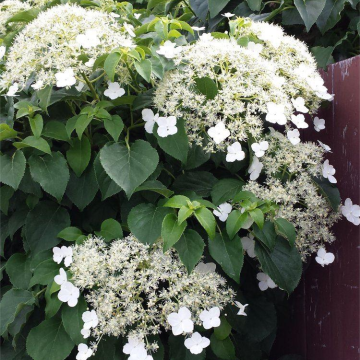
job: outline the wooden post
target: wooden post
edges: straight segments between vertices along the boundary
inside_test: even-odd
[[[333,228],[337,239],[333,244],[327,246],[328,251],[332,251],[336,258],[334,263],[323,268],[314,261],[314,256],[309,260],[310,264],[298,288],[290,299],[292,310],[292,318],[286,326],[280,329],[273,353],[273,360],[285,354],[301,354],[305,360],[359,360],[360,354],[360,226],[356,226],[343,219]],[[314,141],[319,140],[331,147],[332,153],[327,154],[330,164],[335,167],[339,190],[343,201],[348,197],[352,199],[353,203],[360,204],[360,184],[359,180],[360,166],[360,56],[352,58],[329,66],[327,72],[323,72],[323,78],[330,93],[335,94],[335,98],[328,108],[321,110],[318,116],[326,120],[326,129],[318,133],[313,130],[306,129],[301,136],[306,139]],[[312,123],[308,128],[313,128]]]

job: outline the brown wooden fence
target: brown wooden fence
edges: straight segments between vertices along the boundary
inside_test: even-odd
[[[280,355],[292,353],[302,355],[305,360],[360,360],[360,226],[355,226],[343,219],[335,226],[334,231],[338,240],[328,247],[335,254],[336,258],[333,264],[323,268],[312,259],[298,288],[290,298],[292,314],[290,322],[280,330],[274,349],[275,360]],[[326,119],[326,129],[319,133],[309,130],[305,133],[308,140],[319,140],[330,146],[333,152],[327,157],[336,170],[336,177],[343,202],[349,196],[355,204],[360,204],[359,178],[360,168],[360,56],[352,58],[332,65],[322,74],[330,93],[335,94],[335,99],[330,107],[321,110],[319,117]]]

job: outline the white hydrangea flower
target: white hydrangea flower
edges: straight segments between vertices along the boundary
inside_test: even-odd
[[[212,309],[202,311],[199,316],[202,322],[203,322],[203,326],[205,329],[209,329],[217,327],[219,327],[221,322],[220,319],[220,309],[217,307],[210,308]]]
[[[98,324],[98,318],[96,313],[95,310],[90,310],[92,311],[87,311],[82,314],[82,319],[84,323],[83,328],[86,329],[95,328]]]
[[[353,204],[352,200],[349,198],[347,198],[343,206],[341,206],[341,213],[345,216],[347,220],[355,225],[360,225],[360,206],[355,204]]]
[[[334,262],[335,258],[334,254],[330,252],[325,252],[327,251],[323,248],[320,248],[317,253],[317,255],[315,259],[317,263],[318,263],[323,267],[325,266],[323,265],[328,265]]]
[[[248,49],[253,52],[257,54],[260,54],[263,49],[263,45],[259,43],[249,42],[247,46]]]
[[[285,106],[281,104],[277,104],[272,102],[266,103],[267,107],[267,111],[266,120],[269,122],[273,123],[277,123],[280,125],[285,125],[287,121],[287,119],[285,113]]]
[[[245,312],[245,308],[249,305],[247,304],[243,305],[239,302],[238,301],[234,301],[235,305],[239,308],[239,310],[237,314],[237,315],[246,316],[248,315]]]
[[[245,153],[242,149],[241,144],[238,142],[236,142],[226,148],[228,152],[226,156],[226,161],[229,162],[240,161],[244,159],[245,157]]]
[[[236,15],[229,12],[225,12],[227,13],[222,14],[223,17],[230,18]]]
[[[143,339],[136,337],[130,337],[129,336],[128,341],[124,346],[123,349],[123,353],[129,355],[136,350],[140,348],[143,349],[145,349],[145,343]]]
[[[77,44],[85,49],[89,49],[96,46],[100,45],[101,41],[97,35],[97,30],[95,29],[86,29],[85,34],[81,34],[77,35],[76,40]]]
[[[125,90],[122,88],[118,82],[114,82],[108,81],[108,90],[107,88],[104,92],[104,95],[108,97],[112,100],[114,100],[124,95],[125,94]]]
[[[80,332],[84,339],[88,338],[89,336],[90,338],[91,333],[91,329],[88,329],[82,328]]]
[[[203,350],[205,348],[209,346],[210,345],[210,341],[208,338],[204,337],[201,336],[200,333],[196,332],[194,333],[193,333],[191,337],[185,340],[184,344],[187,349],[189,349],[192,354],[200,354]]]
[[[253,235],[249,233],[247,237],[242,237],[241,240],[244,251],[246,251],[247,255],[251,258],[253,258],[256,256],[255,251],[255,242],[254,237]]]
[[[123,25],[125,29],[131,37],[136,37],[136,35],[134,31],[134,26],[130,24],[125,22]]]
[[[175,116],[171,116],[167,117],[159,117],[157,120],[158,127],[157,132],[158,135],[163,138],[177,133],[178,129],[176,126],[177,121]]]
[[[208,135],[213,139],[216,144],[218,144],[224,141],[226,138],[230,136],[230,131],[228,130],[223,122],[219,122],[219,123],[215,125],[215,126],[208,129]]]
[[[191,319],[191,313],[189,309],[185,307],[181,307],[178,312],[174,312],[168,315],[167,320],[168,322],[171,326],[173,335],[177,336],[183,333],[190,333],[192,332],[194,328],[194,324],[192,320]]]
[[[291,101],[293,105],[297,112],[298,111],[304,113],[308,113],[309,109],[305,106],[305,102],[304,98],[300,97],[295,98],[297,99],[291,99]]]
[[[314,127],[315,131],[319,132],[324,129],[325,129],[325,120],[323,119],[318,118],[320,117],[315,117],[313,121],[314,125]]]
[[[192,29],[196,31],[201,31],[205,30],[205,27],[202,27],[192,26]]]
[[[272,289],[277,287],[277,286],[271,278],[266,274],[262,272],[259,272],[256,277],[259,282],[259,284],[258,285],[260,290],[263,291],[267,290],[268,288]]]
[[[150,354],[149,356],[145,348],[137,348],[132,351],[128,360],[153,360],[153,358]]]
[[[259,143],[253,143],[251,146],[251,147],[255,154],[258,158],[263,156],[264,155],[266,150],[268,150],[269,145],[267,141],[262,141]]]
[[[260,34],[258,36],[260,39],[269,43],[275,48],[279,48],[280,44],[281,44],[284,33],[281,27],[274,25],[272,26],[265,27],[260,30]]]
[[[153,133],[153,128],[159,117],[159,114],[154,114],[154,112],[150,109],[143,109],[142,112],[142,118],[145,122],[145,127],[144,125],[146,132],[147,132],[151,134]]]
[[[6,47],[4,46],[0,46],[0,60],[3,58],[6,52]]]
[[[54,278],[55,283],[59,284],[57,285],[62,285],[67,282],[67,275],[64,269],[62,268],[60,268],[59,273],[59,275],[56,275]]]
[[[95,63],[95,59],[94,58],[90,58],[86,63],[85,61],[85,65],[88,67],[92,68]]]
[[[259,177],[263,167],[263,165],[255,155],[253,158],[253,159],[252,163],[248,170],[248,171],[250,175],[250,180],[255,180]]]
[[[78,345],[78,352],[76,356],[76,360],[86,360],[93,355],[93,350],[89,348],[86,344],[82,343]]]
[[[164,56],[169,59],[172,59],[182,51],[182,47],[176,47],[176,44],[168,40],[164,42],[164,44],[160,46],[158,50],[156,52],[159,54]]]
[[[194,271],[199,272],[197,273],[203,274],[214,273],[216,269],[216,264],[211,262],[210,263],[206,263],[200,262],[194,269]]]
[[[213,210],[213,214],[218,217],[220,221],[225,222],[227,219],[232,210],[232,205],[228,203],[225,202],[225,203],[220,204],[217,209],[218,210]]]
[[[53,259],[56,263],[60,264],[62,260],[64,260],[64,264],[67,268],[72,262],[72,248],[70,247],[62,246],[61,248],[57,247],[54,247],[53,250]]]
[[[309,125],[306,123],[305,118],[303,114],[299,114],[297,115],[291,115],[291,120],[294,125],[298,127],[296,128],[308,128]]]
[[[58,294],[58,299],[63,302],[66,302],[70,307],[74,307],[77,305],[79,296],[80,296],[80,292],[79,289],[69,282],[66,282],[61,285],[61,288]]]
[[[138,19],[142,16],[141,15],[140,13],[135,13],[132,15],[136,18],[134,19]]]
[[[317,140],[317,141],[322,148],[323,148],[325,152],[332,152],[330,146],[327,145],[323,143],[319,140]]]
[[[75,85],[76,81],[76,78],[75,78],[73,69],[69,68],[68,68],[63,71],[65,72],[59,72],[55,74],[56,82],[56,86],[59,87],[69,87],[73,85]],[[37,81],[41,81],[43,85],[43,81],[39,80]]]
[[[39,80],[38,81],[31,85],[31,86],[34,90],[38,90],[42,88],[43,88],[43,81]]]
[[[334,167],[331,164],[330,166],[329,160],[325,160],[322,167],[322,173],[323,177],[328,179],[330,182],[331,183],[337,183],[337,181],[334,175],[336,171]]]
[[[12,97],[17,96],[16,93],[19,89],[19,85],[16,83],[14,83],[14,84],[10,86],[6,95],[7,96]]]
[[[300,139],[300,133],[298,129],[293,129],[295,130],[291,130],[287,131],[287,137],[290,142],[294,145],[295,145],[299,144],[301,140]]]
[[[55,74],[62,74],[68,69],[72,69],[75,76],[80,77],[84,74],[89,77],[92,73],[92,69],[83,63],[81,56],[85,55],[89,58],[96,59],[101,55],[112,52],[116,48],[120,47],[126,49],[133,45],[132,41],[122,30],[121,26],[109,13],[82,7],[72,4],[65,4],[54,6],[44,11],[40,12],[37,18],[27,24],[17,36],[8,52],[5,65],[6,70],[2,73],[1,78],[2,87],[7,88],[14,82],[18,83],[21,90],[31,76],[35,76],[35,82],[42,81],[44,86],[55,84],[57,80]],[[120,61],[116,69],[116,73],[122,83],[128,83],[131,78],[128,70],[124,62]],[[71,86],[67,82],[65,86]]]

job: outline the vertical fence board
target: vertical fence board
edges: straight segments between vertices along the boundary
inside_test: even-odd
[[[323,268],[314,261],[314,257],[309,260],[310,264],[299,287],[291,297],[292,318],[285,328],[280,330],[277,342],[274,348],[274,359],[281,355],[289,353],[297,353],[302,355],[305,360],[360,360],[360,227],[353,225],[345,220],[341,220],[333,229],[338,240],[327,247],[337,256],[335,262],[331,265]],[[303,134],[307,140],[319,140],[331,147],[332,151],[327,157],[336,170],[336,177],[343,202],[349,196],[355,204],[360,204],[360,184],[359,180],[360,166],[360,56],[352,58],[332,65],[322,74],[326,85],[331,93],[335,94],[335,98],[331,105],[319,112],[319,117],[324,118],[326,122],[326,129],[317,134],[314,130],[308,130]]]

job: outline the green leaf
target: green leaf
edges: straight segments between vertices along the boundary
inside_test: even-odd
[[[189,149],[186,165],[186,170],[189,170],[197,168],[206,162],[210,159],[211,155],[209,152],[205,152],[205,151],[202,146],[201,146],[193,144],[192,145]]]
[[[120,135],[124,127],[124,124],[120,116],[116,115],[111,115],[111,119],[105,118],[104,121],[104,126],[106,130],[111,136],[114,140],[114,141],[118,141]]]
[[[36,114],[33,118],[29,118],[29,121],[32,132],[35,137],[39,138],[41,135],[43,128],[43,119],[41,115],[40,114]]]
[[[57,245],[61,240],[56,236],[61,230],[70,225],[70,219],[67,210],[57,205],[53,202],[47,201],[41,201],[29,213],[26,219],[25,228],[25,234],[28,245],[33,253],[37,253],[51,248]]]
[[[151,75],[152,69],[152,64],[150,60],[146,59],[144,59],[139,62],[135,61],[135,67],[137,71],[141,76],[143,78],[148,82],[150,82]]]
[[[311,28],[315,23],[318,18],[322,12],[325,6],[326,2],[326,0],[294,0],[294,3],[302,18],[305,24],[307,32],[309,32]]]
[[[331,207],[334,211],[338,211],[339,207],[341,203],[341,199],[340,194],[338,188],[332,185],[327,179],[313,178],[313,180],[319,191],[321,195],[325,196],[324,197],[328,202]]]
[[[119,52],[115,52],[108,55],[104,63],[104,69],[109,78],[112,82],[114,81],[114,77],[116,68],[121,58],[121,54]]]
[[[291,247],[285,239],[281,237],[277,237],[275,246],[273,251],[271,252],[259,243],[257,242],[255,246],[255,252],[260,262],[262,268],[265,273],[269,275],[272,280],[281,288],[289,294],[294,290],[300,281],[302,270],[302,263],[300,255],[295,246]]]
[[[78,237],[82,235],[83,234],[81,230],[76,227],[68,227],[59,232],[60,233],[56,236],[67,241],[76,241]]]
[[[4,123],[0,124],[0,141],[2,141],[5,139],[14,138],[17,136],[17,132],[8,125]]]
[[[66,160],[60,152],[55,152],[50,155],[46,155],[42,157],[33,155],[29,160],[30,172],[33,179],[40,184],[43,190],[47,192],[53,196],[59,201],[61,200],[64,194],[70,177],[68,168]]]
[[[241,211],[239,210],[233,210],[228,217],[226,221],[226,230],[228,235],[230,239],[233,239],[234,237],[238,232],[241,228],[247,229],[251,226],[252,222],[250,217],[248,213],[247,212],[241,213]]]
[[[100,155],[98,154],[95,159],[94,162],[94,167],[96,179],[102,196],[102,200],[104,200],[120,192],[122,189],[109,177],[104,169],[101,164],[100,159]]]
[[[99,232],[95,232],[97,236],[102,237],[103,237],[106,242],[108,242],[114,239],[119,239],[123,237],[123,233],[121,225],[119,222],[113,219],[108,219],[104,221],[103,221],[101,225],[101,229]]]
[[[201,93],[206,96],[207,99],[212,100],[215,98],[218,92],[218,89],[216,84],[213,80],[208,77],[203,77],[201,78],[196,78],[195,81],[197,88],[200,92]]]
[[[234,198],[236,194],[238,194],[244,184],[244,182],[236,179],[232,179],[230,178],[228,179],[222,179],[217,182],[214,186],[211,192],[211,194],[212,200],[215,205],[219,205],[230,200]]]
[[[55,262],[54,262],[52,258],[51,258],[41,262],[41,263],[36,266],[33,276],[30,281],[29,287],[31,287],[38,284],[42,285],[46,285],[50,283],[59,272],[60,265]]]
[[[259,209],[253,209],[255,210],[250,210],[249,213],[251,217],[261,230],[263,228],[264,222],[264,216],[263,212]]]
[[[288,240],[291,246],[294,246],[296,239],[296,230],[293,224],[287,220],[283,218],[279,218],[274,220],[276,232],[280,235]]]
[[[246,200],[248,200],[252,202],[255,202],[257,199],[253,193],[249,191],[241,191],[234,197],[234,201],[236,202],[240,202]]]
[[[35,8],[29,10],[18,12],[14,15],[6,19],[6,24],[12,23],[15,22],[22,22],[27,23],[31,21],[37,17],[41,9]]]
[[[276,236],[275,227],[273,223],[269,221],[265,221],[264,226],[262,230],[256,225],[253,226],[253,230],[255,237],[259,240],[271,251],[274,249],[276,242]]]
[[[87,167],[89,163],[91,156],[91,146],[89,141],[86,136],[82,136],[81,140],[74,138],[72,147],[66,152],[66,157],[70,166],[78,177],[80,176]]]
[[[318,67],[321,68],[325,69],[331,59],[333,51],[334,51],[334,47],[331,46],[327,47],[316,46],[311,48],[311,52],[315,58],[317,62]]]
[[[89,166],[82,175],[78,177],[72,172],[70,176],[70,181],[66,191],[66,194],[69,198],[78,208],[81,211],[92,202],[98,190],[98,184],[96,180],[95,173],[93,166]]]
[[[178,130],[176,134],[165,137],[160,137],[157,133],[158,125],[157,127],[157,123],[154,128],[154,134],[158,141],[158,143],[161,149],[171,156],[185,164],[187,161],[187,156],[189,149],[188,137],[185,130],[184,126],[184,122],[182,119],[178,119],[176,125]]]
[[[48,106],[50,105],[50,101],[52,94],[53,87],[50,85],[49,85],[44,88],[37,91],[36,90],[36,95],[39,100],[39,106],[45,111],[47,111]]]
[[[184,206],[188,206],[188,202],[190,202],[190,200],[188,197],[181,195],[176,195],[167,200],[165,204],[163,204],[164,207],[179,208],[183,207]]]
[[[63,303],[58,299],[57,293],[60,289],[60,285],[59,285],[54,282],[50,282],[52,283],[49,283],[46,289],[45,296],[46,303],[45,310],[45,319],[49,319],[56,315],[61,307]]]
[[[15,253],[9,259],[6,264],[6,271],[9,277],[11,282],[15,288],[25,289],[25,290],[29,287],[29,283],[31,278],[30,266],[30,262],[25,254]]]
[[[179,240],[183,233],[187,225],[185,221],[180,224],[178,223],[176,215],[172,213],[166,215],[162,223],[161,236],[162,237],[164,242],[163,247],[163,251],[165,252],[169,249]]]
[[[61,319],[56,317],[43,321],[42,323],[31,330],[26,341],[26,346],[28,354],[35,360],[63,360],[69,356],[71,351],[74,347],[74,343],[66,332]]]
[[[215,218],[212,212],[208,209],[204,207],[197,209],[194,213],[196,218],[209,235],[210,239],[214,239],[215,236],[216,222]]]
[[[194,210],[187,207],[187,206],[183,206],[179,209],[178,216],[178,223],[180,224],[186,220],[188,218],[194,213]]]
[[[47,122],[43,131],[43,136],[46,137],[57,140],[62,141],[69,141],[69,137],[66,131],[65,124],[59,121],[52,121],[54,120]]]
[[[227,275],[231,278],[238,283],[240,282],[240,274],[244,259],[243,250],[240,238],[237,236],[231,240],[224,234],[216,234],[215,239],[208,242],[210,254],[213,258],[222,268]]]
[[[79,139],[81,139],[83,134],[85,130],[91,122],[93,120],[93,116],[89,116],[89,115],[84,114],[79,116],[78,115],[75,125],[75,129]]]
[[[113,337],[103,337],[98,346],[96,353],[92,356],[92,360],[125,360],[122,356],[122,352],[120,357],[118,357],[115,353],[116,347],[115,347],[118,343],[118,339],[117,339]]]
[[[135,189],[145,181],[155,170],[158,164],[159,160],[157,152],[149,143],[142,140],[138,140],[128,149],[125,145],[117,143],[105,145],[100,152],[100,160],[102,165],[109,177],[117,183],[125,192],[129,199]]]
[[[246,0],[248,4],[250,9],[253,11],[260,11],[261,9],[262,0]]]
[[[316,23],[322,34],[334,27],[336,23],[340,20],[341,16],[340,14],[344,8],[346,1],[347,0],[326,0],[326,2],[322,12],[318,18],[316,22]]]
[[[31,147],[41,151],[48,154],[51,154],[51,150],[49,145],[45,139],[32,136],[28,136],[21,142],[13,143],[14,146],[19,149],[24,148]]]
[[[76,306],[74,307],[65,306],[62,310],[62,320],[65,330],[70,337],[73,342],[77,345],[85,342],[83,336],[81,335],[81,331],[83,327],[84,323],[82,319],[82,315],[87,309],[87,304],[83,297],[81,296]]]
[[[221,322],[219,327],[214,328],[214,334],[218,340],[225,340],[231,333],[231,329],[232,329],[231,325],[227,321],[225,316],[221,316]]]
[[[185,266],[189,274],[200,260],[203,254],[205,244],[201,236],[194,230],[189,229],[184,231],[183,235],[181,237],[174,246],[178,253],[181,260]]]
[[[205,171],[196,171],[192,172],[186,172],[185,174],[181,175],[177,178],[173,184],[173,188],[178,192],[186,192],[190,190],[195,192],[198,196],[202,197],[206,197],[210,196],[211,191],[213,187],[217,180],[212,173]]]
[[[236,359],[235,354],[235,348],[230,338],[228,336],[227,338],[223,340],[219,340],[215,335],[216,334],[212,334],[210,339],[211,343],[210,341],[211,348],[214,353],[219,359],[230,360],[234,360]]]
[[[12,288],[4,294],[1,300],[0,307],[0,311],[1,315],[0,320],[0,335],[4,334],[8,327],[14,320],[16,316],[21,310],[25,305],[31,305],[35,303],[35,299],[29,291],[20,289],[16,289]]]
[[[169,198],[173,193],[174,192],[168,189],[167,189],[165,185],[163,185],[160,181],[156,180],[150,180],[145,182],[137,188],[134,192],[145,191],[152,191],[162,195],[167,198]]]
[[[152,245],[161,235],[162,223],[166,215],[172,212],[172,210],[167,208],[161,207],[157,207],[152,204],[139,204],[130,211],[128,218],[128,225],[131,231],[138,240],[144,244],[148,244]]]
[[[208,4],[210,13],[210,17],[213,18],[219,14],[221,10],[223,10],[225,6],[229,3],[230,0],[208,0]]]
[[[26,164],[26,160],[24,154],[20,151],[16,151],[12,156],[6,155],[0,155],[0,164],[1,168],[0,175],[0,181],[5,184],[12,187],[16,191],[25,173]]]
[[[9,186],[5,185],[0,187],[0,210],[6,215],[8,215],[9,202],[12,197],[14,193],[14,189]]]

